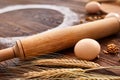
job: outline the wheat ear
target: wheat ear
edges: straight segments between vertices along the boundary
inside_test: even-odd
[[[74,72],[74,71],[77,71],[77,72],[83,72],[84,70],[83,69],[76,69],[76,68],[75,69],[51,69],[51,70],[44,70],[40,72],[37,72],[37,71],[32,71],[32,72],[24,73],[23,76],[27,78],[41,77],[40,78],[49,78],[50,77],[50,75],[61,74],[62,73],[62,74],[66,72]],[[66,76],[67,74],[63,76]],[[68,74],[69,75],[69,74]],[[59,76],[60,77],[60,76]]]
[[[98,76],[97,79],[94,80],[97,80],[102,78],[104,79],[102,80],[107,79],[109,80],[108,78],[110,78],[110,80],[111,80],[112,79],[116,79],[114,80],[118,79],[119,80],[120,78],[120,77],[116,76],[106,75],[105,76],[101,74],[95,74],[97,75],[93,74],[87,73],[86,72],[94,70],[106,69],[113,68],[111,69],[116,69],[120,68],[120,66],[111,66],[109,67],[103,67],[88,69],[83,69],[79,68],[67,69],[63,68],[65,69],[58,69],[44,70],[40,72],[36,71],[38,72],[34,71],[30,72],[24,74],[23,76],[25,76],[27,78],[33,78],[37,77],[44,78],[72,78],[70,77],[75,78],[76,78],[80,76],[80,79],[82,77],[83,78],[87,78],[85,77],[89,78],[90,76],[90,79],[96,78],[96,76]],[[104,77],[101,77],[102,76]]]
[[[75,80],[82,80],[80,79],[85,80],[120,80],[120,77],[119,76],[105,75],[101,74],[97,74],[93,73],[95,74],[91,73],[93,74],[89,73],[84,73],[84,70],[82,69],[54,69],[56,70],[52,69],[54,70],[48,70],[40,72],[33,72],[25,73],[24,76],[28,79],[30,79],[31,77],[31,79],[39,77],[41,79],[53,79],[62,78],[60,79],[65,78],[70,78],[68,79],[75,78],[73,79],[78,78]]]
[[[100,65],[91,61],[82,60],[74,59],[40,59],[42,60],[37,60],[32,62],[32,64],[41,66],[45,66],[49,67],[47,66],[52,67],[70,67],[68,68],[73,67],[86,68],[93,68],[100,67]]]

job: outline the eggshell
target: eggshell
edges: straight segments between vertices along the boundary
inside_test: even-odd
[[[97,2],[94,1],[87,3],[85,7],[86,11],[89,13],[98,13],[96,12],[100,11],[100,4]]]
[[[87,60],[92,60],[96,58],[99,54],[101,49],[100,45],[96,40],[87,38],[85,39],[83,39],[79,41],[78,42],[75,46],[74,48],[74,52],[77,58]]]

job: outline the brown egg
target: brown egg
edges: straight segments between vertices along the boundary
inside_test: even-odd
[[[89,13],[96,13],[100,11],[100,4],[97,2],[93,1],[88,3],[87,3],[85,7],[86,11]]]
[[[100,45],[96,40],[87,38],[85,39],[83,39],[79,41],[78,42],[75,46],[74,48],[74,52],[77,58],[87,60],[92,60],[96,58],[99,54],[101,49]]]

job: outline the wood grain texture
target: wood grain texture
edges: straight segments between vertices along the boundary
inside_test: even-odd
[[[6,13],[2,14],[0,14],[0,37],[23,36],[31,35],[36,33],[44,31],[48,29],[53,28],[61,23],[62,23],[63,19],[63,15],[60,13],[56,11],[47,9],[28,9],[26,10],[19,10]],[[46,4],[67,6],[68,7],[79,15],[80,18],[84,20],[87,15],[85,11],[84,7],[87,1],[88,0],[0,0],[0,8],[2,8],[10,5],[25,4]],[[116,56],[110,55],[108,55],[104,54],[102,50],[104,50],[105,49],[107,44],[112,43],[114,43],[120,47],[120,33],[114,35],[98,40],[100,42],[102,49],[99,58],[94,60],[96,62],[103,66],[111,66],[120,65],[119,58],[120,55],[114,55]],[[75,57],[74,56],[73,48],[69,48],[71,49],[64,50],[59,52],[59,53],[64,54],[71,57]],[[102,73],[108,73],[118,75],[120,76],[120,70],[114,70],[113,72],[103,71],[99,71]],[[1,49],[6,47],[6,45],[2,45],[2,43],[0,43],[0,47]],[[0,73],[3,77],[4,75],[0,72]],[[80,23],[76,23],[74,24],[78,24]],[[1,63],[4,64],[6,63]]]

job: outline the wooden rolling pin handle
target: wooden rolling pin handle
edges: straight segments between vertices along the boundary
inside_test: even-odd
[[[119,32],[120,30],[120,24],[119,19],[114,17],[115,18],[108,18],[91,22],[85,23],[86,24],[76,25],[72,27],[69,27],[60,29],[56,29],[44,32],[43,33],[31,36],[28,37],[17,41],[15,46],[14,47],[5,49],[0,51],[0,59],[1,61],[16,57],[18,57],[22,59],[27,59],[38,55],[45,54],[58,51],[74,46],[80,39],[87,38],[98,39],[114,34]]]
[[[14,51],[12,46],[11,48],[7,48],[2,50],[0,50],[0,61],[2,61],[10,59],[15,58],[15,56],[16,56]]]

